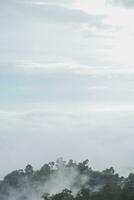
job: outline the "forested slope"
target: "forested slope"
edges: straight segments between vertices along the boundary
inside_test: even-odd
[[[90,162],[88,165],[88,160],[82,161],[84,162],[77,163],[72,160],[65,162],[62,158],[58,158],[56,162],[49,162],[48,164],[44,164],[39,170],[34,170],[32,166],[29,163],[24,170],[20,169],[16,170],[5,176],[3,180],[0,183],[0,200],[37,200],[41,199],[50,200],[134,200],[134,174],[131,173],[127,178],[121,177],[116,173],[114,171],[113,167],[111,167],[102,171],[94,171],[90,166]]]

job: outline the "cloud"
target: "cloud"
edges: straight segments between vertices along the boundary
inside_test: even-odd
[[[132,0],[108,0],[107,2],[112,4],[116,6],[121,6],[129,8],[133,8],[134,6],[134,1]]]
[[[70,0],[39,0],[41,1],[35,0],[26,0],[22,2],[26,3],[30,3],[34,4],[32,3],[38,4],[38,2],[41,2],[43,5],[43,3],[45,4],[49,3],[47,4],[61,4],[59,5],[64,4],[68,4],[72,1]]]
[[[90,86],[89,85],[88,90],[94,90],[92,91],[97,90],[103,90],[108,89],[108,87],[103,85],[97,85],[95,86]]]
[[[134,150],[127,147],[133,147],[133,127],[134,105],[93,105],[82,105],[84,104],[74,105],[41,105],[32,104],[28,106],[16,106],[7,110],[1,110],[0,115],[1,122],[0,129],[0,149],[1,147],[0,155],[2,160],[0,176],[7,174],[7,172],[18,168],[22,168],[26,164],[30,162],[36,168],[40,167],[43,163],[51,160],[55,160],[58,156],[63,156],[66,160],[71,158],[79,161],[84,159],[89,158],[91,166],[96,168],[103,169],[106,167],[113,165],[120,170],[125,170],[129,166],[133,166],[133,161],[130,156]],[[14,159],[20,161],[14,163]],[[8,157],[10,159],[4,159]],[[74,144],[75,146],[75,152],[74,149]]]
[[[41,63],[29,61],[30,62],[19,63],[16,67],[16,69],[25,71],[26,72],[34,73],[35,72],[49,72],[53,73],[58,72],[58,73],[63,72],[70,72],[74,74],[81,75],[96,75],[100,76],[122,74],[129,74],[134,73],[134,68],[132,67],[122,67],[112,66],[114,67],[106,66],[96,66],[84,65],[79,63],[71,62],[57,62],[49,63],[51,62],[45,63]]]
[[[102,76],[113,75],[130,74],[130,75],[134,73],[134,67],[129,67],[121,66],[123,67],[111,66],[92,66],[88,64],[86,65],[76,62],[71,61],[65,62],[64,61],[60,62],[56,62],[56,60],[54,57],[54,61],[52,57],[53,62],[47,61],[49,62],[41,61],[37,62],[33,60],[21,61],[12,61],[11,64],[7,62],[6,61],[1,64],[1,66],[5,66],[5,68],[1,68],[0,71],[2,72],[7,71],[5,72],[12,71],[12,70],[18,72],[31,73],[29,74],[36,73],[64,73],[68,72],[76,75],[89,76]],[[95,87],[94,89],[96,89],[99,87]],[[102,88],[103,89],[104,89],[103,85]],[[100,89],[101,86],[99,86]]]
[[[87,13],[77,7],[75,8],[72,1],[68,1],[72,3],[67,3],[67,1],[22,1],[18,1],[12,0],[11,2],[9,1],[2,3],[2,7],[4,8],[4,13],[3,11],[1,15],[5,15],[6,19],[7,17],[6,15],[10,16],[10,18],[16,18],[15,21],[17,21],[16,14],[20,19],[20,16],[23,20],[29,18],[28,21],[30,18],[38,18],[41,20],[48,20],[54,22],[65,24],[81,24],[86,23],[90,25],[91,26],[95,26],[99,28],[109,28],[109,26],[108,25],[103,23],[104,17],[105,19],[104,15],[98,15]],[[9,2],[9,6],[8,4],[7,2]]]
[[[60,5],[52,4],[44,4],[44,5],[37,2],[38,3],[31,4],[31,14],[32,12],[35,16],[39,16],[47,20],[50,20],[62,23],[79,24],[87,23],[91,25],[89,26],[95,26],[99,27],[103,26],[102,19],[103,21],[103,16],[99,15],[98,16],[94,15],[91,15],[86,13],[81,10],[75,9],[70,9],[66,7]]]

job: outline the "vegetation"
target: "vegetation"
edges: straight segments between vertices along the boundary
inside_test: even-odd
[[[19,200],[32,200],[34,196],[38,197],[34,199],[51,200],[134,200],[134,174],[131,173],[127,178],[121,177],[114,171],[113,166],[103,171],[95,171],[91,168],[90,168],[88,164],[88,159],[80,163],[77,163],[72,160],[66,163],[61,157],[55,162],[51,162],[42,166],[40,170],[34,170],[30,164],[26,166],[25,170],[19,169],[21,170],[16,170],[5,176],[3,180],[0,183],[0,200],[8,200],[12,199]],[[62,190],[56,193],[52,192],[52,187],[57,187],[58,184],[62,185],[62,180],[63,182],[63,187],[66,186],[66,178],[69,188],[62,188]],[[54,181],[57,179],[55,183]]]

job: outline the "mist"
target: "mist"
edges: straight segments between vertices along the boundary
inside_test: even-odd
[[[6,192],[10,194],[10,200],[18,200],[22,196],[27,194],[29,200],[39,199],[43,193],[50,193],[49,198],[44,200],[55,200],[53,195],[62,192],[66,188],[72,191],[72,193],[65,191],[65,195],[71,195],[75,198],[87,181],[87,175],[80,173],[77,167],[69,168],[62,166],[53,173],[40,176],[40,181],[46,176],[48,181],[30,186],[25,170],[15,171],[17,169],[24,169],[29,162],[34,168],[34,175],[40,174],[40,167],[47,163],[56,159],[62,157],[66,160],[72,159],[80,164],[84,159],[89,159],[88,175],[96,175],[102,180],[102,175],[107,176],[107,171],[98,172],[112,166],[118,174],[115,174],[108,169],[108,175],[112,180],[112,186],[116,183],[119,188],[122,182],[121,176],[128,177],[123,179],[123,185],[129,180],[129,174],[134,172],[134,136],[133,132],[134,128],[133,122],[134,114],[134,61],[133,57],[134,47],[134,31],[133,27],[134,11],[134,3],[130,0],[96,0],[92,1],[84,0],[14,0],[0,0],[0,6],[1,10],[0,15],[0,74],[0,157],[1,161],[0,178],[0,182],[2,194]],[[24,187],[18,189],[17,187],[12,188],[9,186],[7,191],[5,186],[9,180],[5,182],[5,177],[13,171],[13,180],[14,180],[14,175],[22,178],[20,182]],[[91,173],[90,166],[96,171]],[[76,186],[74,182],[81,182]],[[101,185],[97,184],[96,189]],[[79,195],[78,200],[82,200]]]
[[[38,169],[43,163],[52,160],[56,160],[59,155],[64,157],[66,159],[70,159],[70,157],[75,160],[80,161],[89,158],[90,163],[93,168],[101,170],[109,166],[113,166],[120,174],[127,175],[133,168],[133,160],[131,156],[133,149],[133,111],[130,111],[129,108],[123,107],[121,108],[115,106],[115,111],[113,111],[109,108],[105,106],[97,107],[82,107],[79,105],[75,107],[70,105],[66,109],[60,105],[56,107],[52,105],[40,108],[40,106],[31,105],[22,109],[16,107],[6,111],[1,112],[1,131],[3,134],[1,137],[1,158],[3,158],[1,165],[1,178],[10,171],[24,166],[29,162]],[[116,111],[117,107],[120,111]],[[17,162],[13,162],[15,158]],[[4,158],[8,157],[8,160]]]
[[[39,200],[43,194],[47,194],[48,193],[51,195],[57,194],[61,192],[65,189],[71,190],[74,196],[78,193],[88,180],[88,176],[85,174],[81,174],[79,170],[78,169],[77,164],[70,160],[67,165],[67,163],[62,159],[64,158],[58,158],[56,162],[49,162],[49,164],[44,164],[40,170],[34,171],[33,170],[31,165],[27,165],[27,166],[24,171],[21,169],[17,171],[14,171],[4,177],[3,186],[0,185],[1,189],[5,187],[5,188],[8,192],[8,196],[5,195],[1,196],[2,200],[4,199],[15,200],[22,199],[35,200]],[[15,181],[14,183],[15,176],[16,176],[17,185],[14,187]],[[15,173],[18,173],[17,177]],[[25,172],[26,173],[24,177],[24,173]],[[50,167],[51,169],[51,174],[50,171]],[[2,191],[0,194],[1,195]]]

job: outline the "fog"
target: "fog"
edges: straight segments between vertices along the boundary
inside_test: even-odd
[[[134,14],[132,1],[117,1],[93,0],[95,1],[81,0],[64,1],[28,0],[23,1],[17,0],[0,0],[0,24],[1,28],[0,33],[0,156],[1,162],[0,179],[13,170],[23,168],[27,163],[31,163],[37,170],[43,163],[58,159],[56,158],[62,156],[65,160],[72,159],[79,161],[89,158],[89,165],[96,169],[102,169],[112,166],[121,174],[126,175],[134,170],[134,161],[132,157],[134,150],[133,120],[134,114],[134,61],[133,57],[134,47],[134,39],[133,22]]]
[[[37,183],[33,178],[33,183],[30,182],[30,178],[27,176],[25,176],[19,180],[20,188],[15,188],[11,186],[7,186],[8,188],[8,195],[8,199],[13,200],[23,199],[34,200],[39,200],[44,195],[42,194],[47,194],[52,195],[57,194],[61,192],[65,189],[71,190],[73,195],[76,196],[76,195],[81,189],[84,184],[86,184],[88,177],[87,175],[83,175],[78,171],[77,167],[66,167],[62,158],[58,158],[54,167],[55,172],[51,173],[49,178],[46,179],[48,180],[43,179],[44,177],[43,173],[42,176],[42,181],[40,182],[37,181]],[[7,197],[3,197],[1,198],[5,200]],[[46,178],[48,175],[47,173]]]
[[[83,160],[87,158],[89,159],[89,165],[96,169],[103,169],[112,166],[119,172],[124,175],[133,170],[133,160],[131,156],[134,150],[133,147],[133,111],[127,110],[129,108],[121,108],[116,112],[117,106],[114,111],[107,107],[88,107],[73,106],[69,105],[69,107],[65,106],[45,106],[41,108],[39,106],[31,105],[31,107],[25,107],[21,110],[13,108],[6,112],[4,111],[0,113],[1,125],[1,131],[3,134],[0,139],[1,143],[1,147],[0,156],[3,161],[1,164],[1,177],[12,170],[21,168],[28,163],[30,163],[37,168],[45,162],[58,159],[56,157],[62,156],[66,159],[73,159],[77,161]]]

